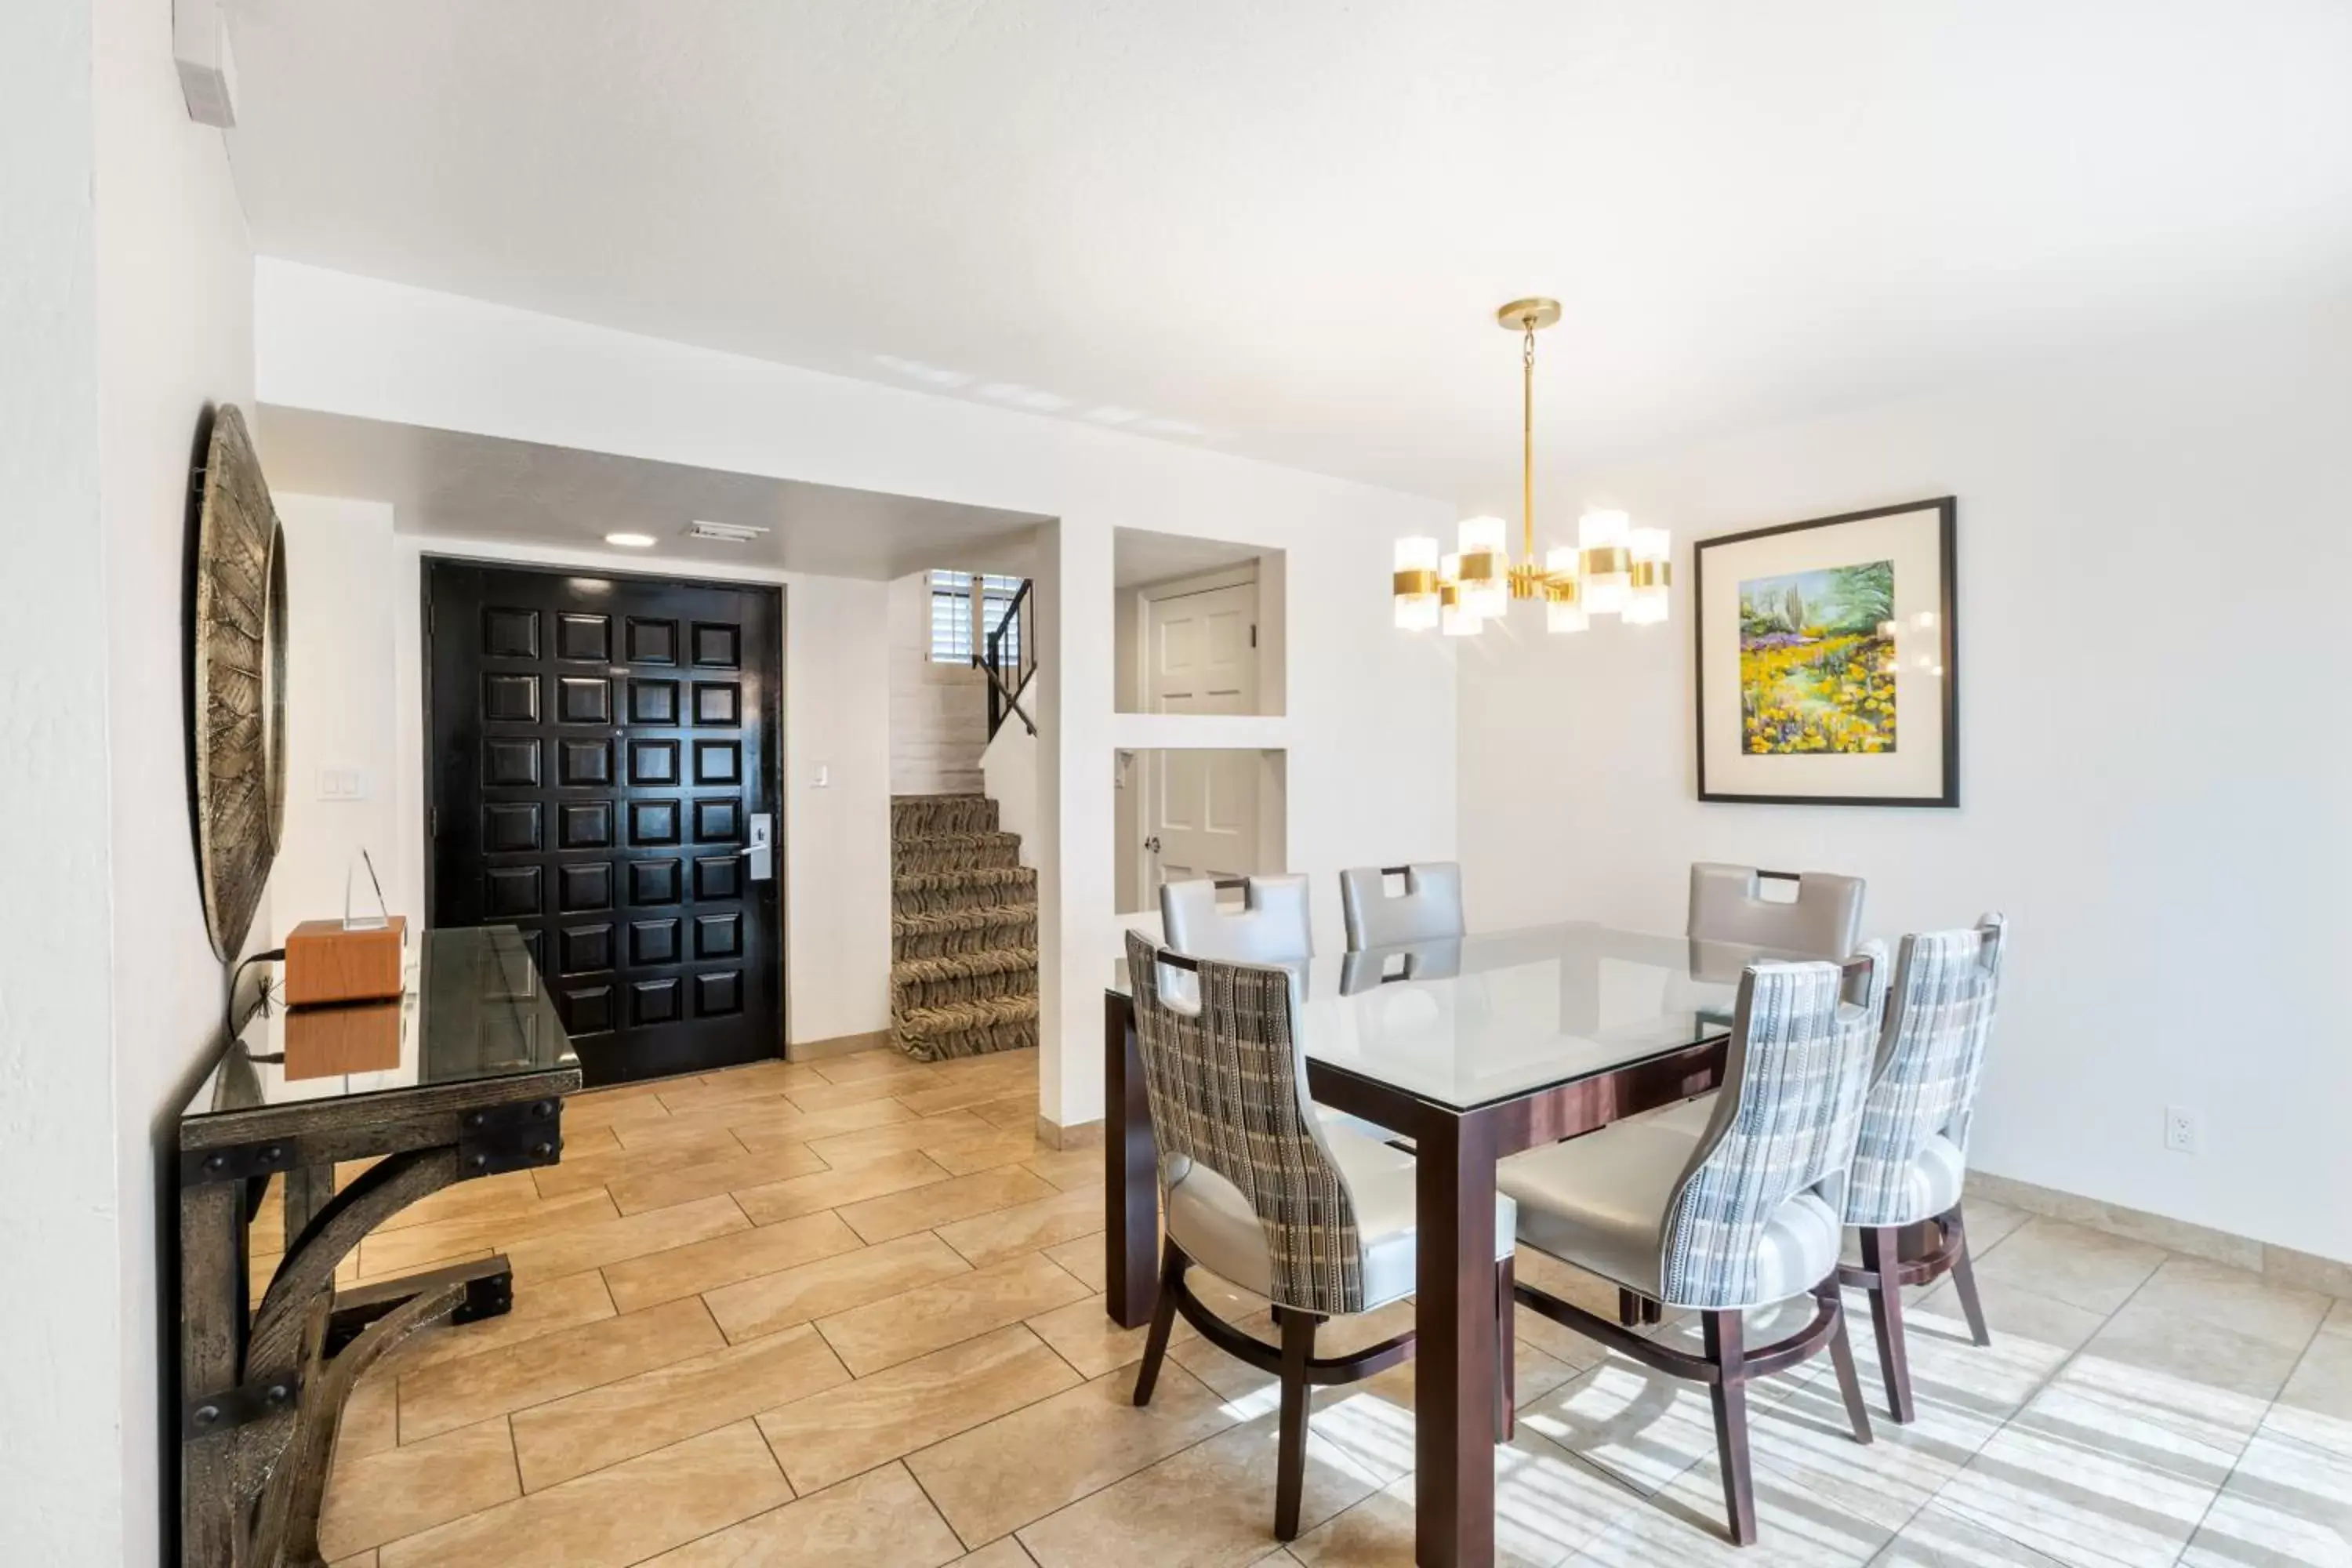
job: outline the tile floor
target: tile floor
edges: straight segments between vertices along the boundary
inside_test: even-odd
[[[898,1568],[1409,1564],[1412,1535],[1412,1367],[1320,1397],[1312,1426],[1303,1535],[1285,1552],[1270,1539],[1274,1394],[1267,1380],[1186,1335],[1148,1411],[1128,1402],[1141,1333],[1116,1332],[1102,1311],[1100,1152],[1052,1152],[1034,1142],[1033,1053],[924,1067],[885,1053],[758,1068],[579,1097],[567,1110],[564,1163],[439,1194],[362,1246],[354,1278],[502,1249],[515,1265],[518,1305],[508,1318],[421,1336],[363,1381],[342,1424],[322,1538],[339,1568],[594,1568],[869,1563]],[[1920,1420],[1853,1445],[1825,1361],[1774,1381],[1755,1396],[1754,1444],[1763,1542],[1742,1553],[1723,1541],[1717,1468],[1705,1400],[1522,1311],[1519,1436],[1498,1458],[1498,1531],[1509,1563],[2352,1564],[2352,1306],[2147,1247],[1981,1205],[1970,1211],[1994,1347],[1969,1346],[1946,1286],[1916,1298],[1910,1341]],[[1601,1304],[1611,1297],[1523,1254],[1522,1271]],[[1220,1310],[1263,1332],[1264,1304],[1227,1291]],[[1346,1329],[1369,1340],[1393,1331],[1394,1310]]]

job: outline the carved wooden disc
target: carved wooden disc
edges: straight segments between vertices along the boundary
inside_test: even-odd
[[[287,593],[282,533],[239,409],[226,405],[215,416],[203,478],[195,584],[193,724],[200,874],[207,925],[214,951],[224,963],[233,962],[245,942],[280,840],[286,782],[285,693]]]

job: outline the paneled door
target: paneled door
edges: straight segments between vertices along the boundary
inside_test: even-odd
[[[1146,849],[1147,899],[1155,898],[1161,881],[1244,875],[1257,868],[1259,757],[1255,752],[1167,748],[1150,752]],[[1255,647],[1256,584],[1248,582],[1145,600],[1150,710],[1173,714],[1246,714],[1255,710],[1257,664]]]
[[[783,1012],[778,824],[782,605],[777,588],[544,571],[429,558],[425,584],[431,923],[438,926],[517,925],[534,952],[593,1086],[781,1057]]]

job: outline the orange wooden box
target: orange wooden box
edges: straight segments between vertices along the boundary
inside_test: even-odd
[[[302,921],[288,937],[285,946],[285,984],[288,1005],[297,1006],[345,1002],[391,1000],[402,995],[405,924],[404,916],[393,915],[383,929],[347,931],[339,920]]]

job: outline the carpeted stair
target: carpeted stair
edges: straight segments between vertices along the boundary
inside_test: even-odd
[[[1019,837],[998,828],[996,803],[979,795],[897,795],[892,802],[894,894],[891,995],[893,1035],[899,1047],[917,1060],[935,1060],[1034,1046],[1038,1040],[1036,873],[1018,864]]]

